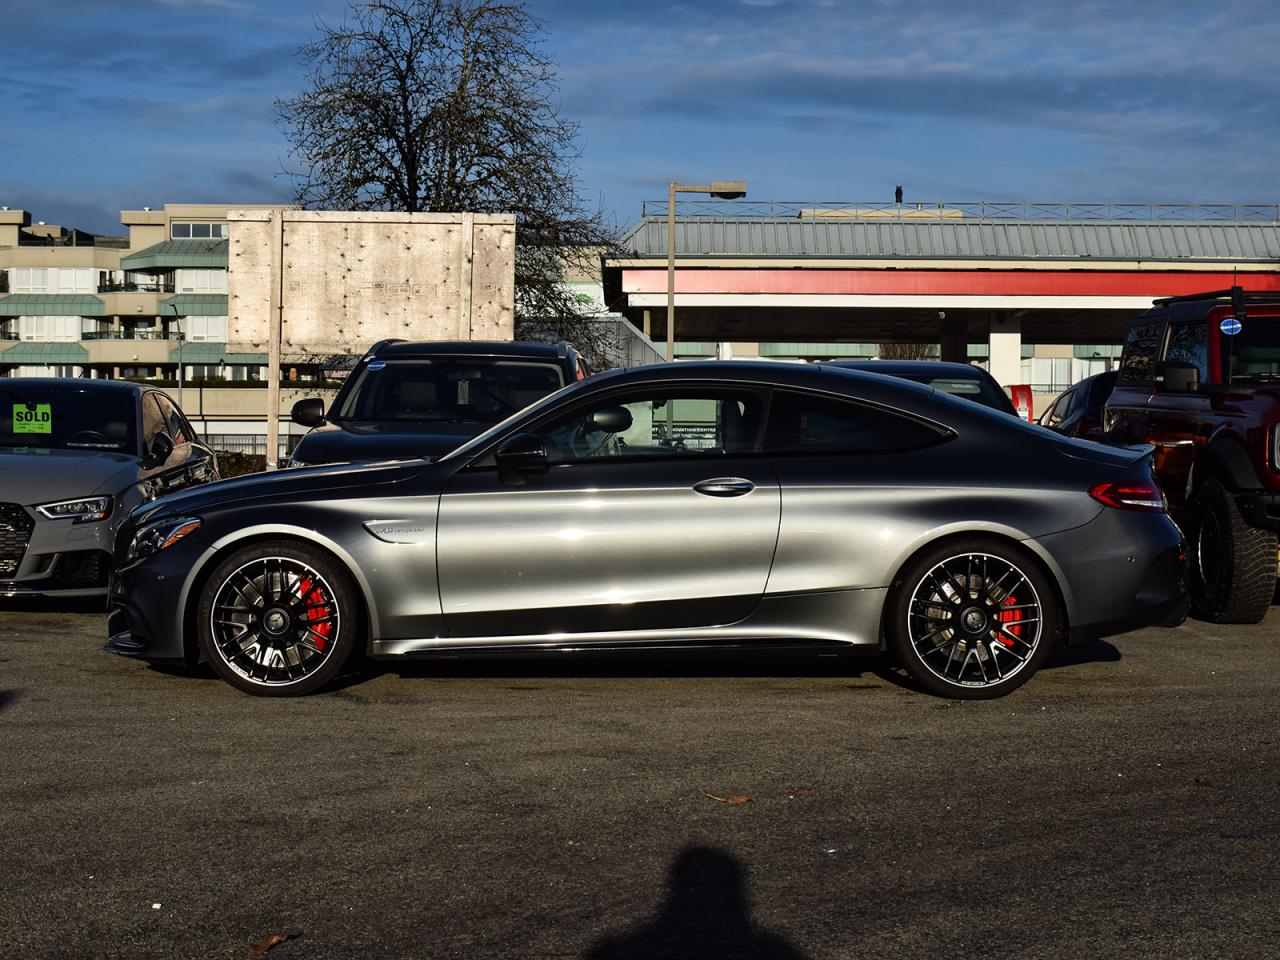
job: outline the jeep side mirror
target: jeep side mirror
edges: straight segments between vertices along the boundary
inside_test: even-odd
[[[495,457],[500,482],[509,486],[523,486],[529,476],[548,472],[549,466],[545,438],[536,434],[520,433],[509,438],[497,451]]]
[[[159,465],[167,462],[174,450],[174,442],[166,432],[162,430],[156,433],[148,445],[147,454],[152,463]]]
[[[291,418],[293,422],[305,427],[313,427],[324,422],[324,401],[319,398],[307,398],[296,402],[291,409]]]
[[[1163,361],[1157,364],[1155,380],[1157,386],[1162,392],[1177,393],[1194,392],[1198,390],[1200,381],[1199,370],[1195,365],[1179,361]]]

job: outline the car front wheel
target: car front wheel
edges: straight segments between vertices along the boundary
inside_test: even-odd
[[[953,541],[926,551],[909,563],[895,580],[886,619],[887,641],[891,652],[913,679],[932,693],[959,699],[988,699],[1005,695],[1025,683],[1045,661],[1062,626],[1055,591],[1036,565],[1020,551],[992,540]]]
[[[199,638],[203,654],[217,674],[233,686],[249,694],[268,696],[302,695],[320,689],[337,677],[360,640],[360,609],[355,587],[346,571],[326,553],[293,541],[264,542],[236,551],[219,564],[206,582],[198,608]]]

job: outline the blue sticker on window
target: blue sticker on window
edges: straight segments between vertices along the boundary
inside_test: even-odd
[[[1220,322],[1220,329],[1222,333],[1229,336],[1233,336],[1239,334],[1242,330],[1242,325],[1240,321],[1234,317],[1227,317]]]
[[[376,360],[369,363],[367,369],[372,372],[375,372],[381,370],[386,367],[386,362],[381,360]]]

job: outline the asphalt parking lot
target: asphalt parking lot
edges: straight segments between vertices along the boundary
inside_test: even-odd
[[[11,604],[0,611],[0,720],[4,754],[0,844],[0,955],[7,957],[239,957],[272,934],[297,935],[270,950],[270,957],[563,957],[574,958],[1279,957],[1280,607],[1259,627],[1187,626],[1143,631],[1076,649],[1004,701],[957,704],[908,690],[874,658],[449,663],[375,672],[336,691],[294,702],[249,699],[214,678],[173,676],[103,652],[102,615]]]

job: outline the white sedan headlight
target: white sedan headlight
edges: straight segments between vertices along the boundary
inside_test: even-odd
[[[37,506],[37,511],[47,519],[70,519],[77,523],[100,521],[110,516],[113,508],[113,499],[110,495],[102,497],[92,497],[49,503]]]
[[[196,530],[202,522],[197,518],[185,517],[167,519],[154,522],[139,529],[135,534],[129,546],[126,559],[128,563],[144,558],[174,545]]]

